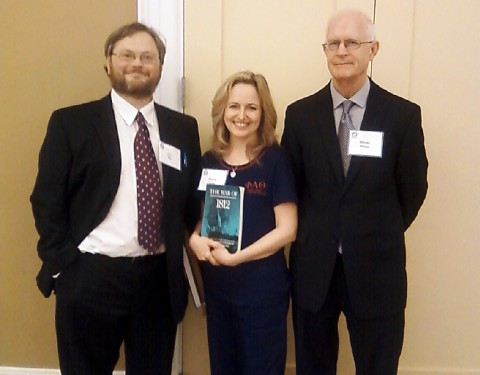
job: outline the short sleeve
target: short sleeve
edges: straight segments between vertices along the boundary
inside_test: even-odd
[[[272,184],[272,202],[274,207],[283,203],[297,203],[297,198],[292,167],[290,160],[288,156],[283,148],[278,148],[276,157],[276,161]]]

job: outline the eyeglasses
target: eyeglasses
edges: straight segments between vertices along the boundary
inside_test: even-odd
[[[134,52],[129,51],[125,51],[118,54],[114,53],[111,54],[119,58],[122,62],[131,64],[132,63],[136,60],[137,56]],[[149,53],[144,53],[138,56],[142,64],[152,64],[159,59],[156,55]]]
[[[323,48],[333,52],[337,51],[342,43],[343,43],[344,47],[350,52],[356,50],[357,50],[364,44],[373,43],[374,41],[373,40],[367,41],[361,41],[351,39],[342,41],[336,40],[330,41],[324,44],[322,44]]]

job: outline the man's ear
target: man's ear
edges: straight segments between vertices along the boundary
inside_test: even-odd
[[[374,41],[371,45],[370,52],[370,61],[374,60],[373,59],[376,55],[377,54],[380,47],[379,43],[378,41]]]
[[[108,58],[104,65],[104,69],[108,77],[109,75],[110,77],[110,66]]]

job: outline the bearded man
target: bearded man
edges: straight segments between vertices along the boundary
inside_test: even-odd
[[[39,157],[39,169],[31,200],[36,226],[39,234],[38,251],[42,266],[36,280],[40,290],[47,298],[53,290],[56,295],[56,328],[59,359],[62,374],[112,374],[119,357],[120,347],[124,343],[127,375],[170,374],[173,355],[177,323],[183,318],[187,302],[187,291],[183,268],[183,242],[185,229],[191,232],[200,214],[194,195],[199,174],[200,146],[196,119],[157,104],[153,100],[153,94],[160,80],[165,54],[165,45],[154,30],[140,23],[133,23],[121,27],[110,35],[105,44],[105,69],[112,86],[111,93],[100,100],[57,110],[51,116]]]

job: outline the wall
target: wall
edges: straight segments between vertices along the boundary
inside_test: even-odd
[[[478,221],[480,217],[480,175],[478,168],[480,157],[478,142],[480,135],[478,108],[480,101],[480,73],[478,66],[480,55],[477,42],[472,44],[470,36],[480,34],[480,25],[477,15],[480,10],[480,3],[476,0],[423,0],[415,1],[410,79],[409,91],[412,99],[423,104],[423,115],[428,154],[430,159],[429,177],[430,189],[423,211],[408,236],[410,249],[408,263],[410,274],[410,291],[407,321],[406,343],[402,363],[408,369],[423,368],[426,372],[444,370],[451,374],[480,374],[480,343],[478,339],[480,332],[480,262]]]
[[[404,375],[434,375],[480,374],[480,345],[477,339],[480,328],[480,303],[476,296],[480,287],[480,232],[477,227],[480,210],[478,203],[480,176],[475,167],[480,161],[476,140],[480,138],[477,110],[480,94],[479,52],[474,42],[480,28],[476,15],[480,10],[479,0],[376,0],[378,29],[381,47],[374,64],[374,79],[383,86],[422,104],[428,156],[430,160],[428,197],[418,218],[407,234],[408,250],[409,293],[406,335],[400,373]],[[36,289],[34,280],[39,264],[35,249],[37,238],[28,201],[35,177],[38,152],[51,111],[59,107],[97,98],[105,94],[109,86],[103,71],[102,47],[107,34],[117,25],[136,19],[136,0],[42,0],[2,0],[0,46],[0,104],[2,142],[0,158],[0,366],[57,367],[53,317],[54,299],[45,300]],[[210,101],[220,81],[235,70],[249,68],[264,73],[269,81],[280,117],[278,133],[282,131],[285,105],[325,85],[328,76],[320,46],[327,17],[337,8],[355,6],[373,14],[372,0],[317,1],[256,0],[185,0],[187,112],[196,116],[200,123],[203,148],[208,146],[210,134]],[[204,314],[190,304],[184,324],[184,357],[185,375],[208,375]],[[353,373],[347,335],[342,321],[339,375]],[[289,341],[288,366],[294,366],[293,346]]]
[[[0,111],[2,139],[0,152],[0,366],[58,368],[54,330],[54,298],[45,300],[36,288],[35,277],[40,264],[36,254],[37,235],[35,231],[29,202],[29,198],[36,174],[38,153],[50,114],[56,108],[98,98],[106,94],[110,84],[103,70],[103,43],[110,32],[119,25],[136,20],[136,0],[45,0],[41,1],[25,0],[2,0],[0,15],[2,30],[0,34]]]
[[[278,134],[282,134],[284,109],[288,103],[314,92],[327,83],[329,76],[321,46],[327,19],[337,8],[356,7],[375,17],[381,47],[372,67],[373,79],[382,86],[421,105],[429,162],[429,192],[425,203],[417,219],[407,233],[407,266],[409,277],[409,292],[404,350],[401,359],[399,373],[403,375],[438,374],[449,375],[480,374],[480,345],[477,338],[480,331],[480,301],[476,296],[480,287],[480,232],[477,228],[480,206],[477,202],[480,191],[480,175],[477,171],[480,158],[477,142],[480,137],[477,114],[480,96],[479,50],[474,41],[480,30],[477,15],[480,11],[480,1],[474,0],[338,0],[293,2],[288,0],[211,0],[205,1],[185,0],[187,112],[196,116],[200,123],[204,149],[208,147],[211,130],[209,113],[214,92],[222,80],[235,71],[248,69],[265,74],[269,82],[279,115]],[[184,374],[208,374],[204,312],[189,309],[184,326]],[[340,320],[341,344],[338,374],[354,374],[345,324]],[[291,326],[287,364],[289,373],[294,373],[294,357]]]

